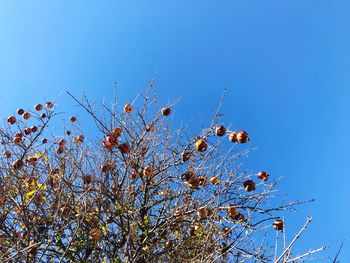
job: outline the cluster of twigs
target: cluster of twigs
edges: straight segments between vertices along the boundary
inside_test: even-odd
[[[307,218],[307,223],[289,244],[285,244],[281,252],[277,255],[277,245],[271,247],[266,237],[269,232],[283,232],[285,228],[284,221],[279,218],[278,212],[293,209],[299,202],[284,203],[274,206],[268,201],[273,195],[278,180],[269,177],[267,172],[252,173],[244,169],[242,158],[250,152],[248,133],[221,126],[219,111],[215,113],[210,126],[193,135],[189,126],[173,129],[168,118],[173,115],[174,103],[160,108],[152,82],[143,95],[139,94],[137,100],[119,109],[116,99],[111,108],[103,105],[100,111],[85,97],[79,99],[68,93],[95,121],[100,140],[96,142],[85,140],[86,135],[78,128],[76,117],[71,117],[72,127],[67,127],[63,135],[56,135],[50,124],[56,115],[53,103],[40,104],[23,119],[24,113],[20,111],[6,120],[0,136],[4,154],[0,161],[0,262],[273,262],[299,262],[325,247],[294,256],[291,248],[311,220]]]

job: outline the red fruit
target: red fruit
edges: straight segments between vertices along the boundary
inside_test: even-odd
[[[37,104],[34,106],[35,110],[40,111],[44,108],[43,107],[42,104]]]
[[[225,226],[224,228],[223,226],[222,233],[225,238],[228,238],[232,232],[231,228],[227,226]]]
[[[165,116],[169,116],[171,112],[171,109],[167,107],[163,108],[161,110],[162,115]]]
[[[9,151],[4,151],[3,154],[5,158],[10,158],[11,156],[11,152]]]
[[[250,140],[249,137],[248,133],[245,131],[240,131],[237,135],[237,141],[240,143],[245,143],[249,141]]]
[[[74,122],[78,119],[74,116],[71,116],[70,119],[71,122]]]
[[[112,144],[115,144],[117,140],[114,136],[110,135],[107,135],[106,137],[106,141]]]
[[[22,160],[20,159],[18,160],[17,160],[12,163],[12,167],[15,169],[20,169],[24,164]]]
[[[111,143],[107,141],[102,141],[103,146],[107,149],[109,150],[113,149],[114,146],[115,148],[115,143]]]
[[[283,220],[276,220],[273,224],[274,229],[278,231],[281,231],[282,232],[284,228],[284,224]]]
[[[13,138],[13,142],[17,145],[20,145],[22,142],[22,138],[21,137],[17,137],[17,136]]]
[[[232,142],[237,142],[237,133],[236,132],[232,132],[229,136],[229,140]]]
[[[118,137],[120,136],[122,131],[121,128],[114,128],[112,131],[112,135],[117,138]]]
[[[149,166],[146,166],[143,171],[143,175],[147,177],[151,177],[153,172],[153,168],[150,164]]]
[[[60,147],[64,147],[66,145],[66,141],[63,139],[61,139],[58,143]]]
[[[55,105],[51,102],[46,102],[46,105],[45,103],[46,108],[50,109]]]
[[[47,143],[47,139],[45,138],[43,138],[41,142],[43,143],[41,144],[43,144]]]
[[[80,135],[74,138],[74,143],[77,144],[80,142],[84,142],[85,138],[84,135]]]
[[[63,153],[64,149],[64,148],[60,146],[56,148],[56,153],[61,154]]]
[[[31,126],[30,128],[31,132],[35,132],[33,133],[37,132],[38,129],[37,126]]]
[[[207,147],[208,147],[207,143],[202,139],[200,139],[196,142],[195,147],[195,149],[198,151],[202,152],[206,151]]]
[[[264,171],[260,171],[257,176],[257,178],[258,178],[266,182],[268,180],[269,174],[268,173]]]
[[[23,134],[22,133],[18,133],[14,136],[17,137],[22,138],[23,136]]]
[[[17,113],[18,115],[22,115],[24,112],[25,111],[21,108],[19,109],[17,109]]]
[[[224,136],[226,133],[226,128],[223,126],[217,126],[216,129],[216,135],[222,137],[220,136]]]
[[[246,180],[244,183],[244,187],[247,192],[250,192],[255,190],[256,188],[256,184],[251,180]]]
[[[220,184],[220,180],[215,176],[214,176],[210,178],[210,183],[214,185],[216,185]]]
[[[232,204],[230,204],[226,209],[228,213],[231,217],[234,216],[238,214],[238,211],[236,205]]]
[[[118,147],[120,151],[122,154],[126,154],[130,153],[130,145],[127,143],[123,143],[118,146]]]
[[[25,135],[29,135],[32,131],[31,128],[26,128],[24,131]]]
[[[23,114],[23,119],[26,120],[27,120],[31,117],[30,113],[26,112]]]
[[[45,118],[47,117],[46,113],[43,113],[39,116],[44,119]]]
[[[126,104],[124,107],[124,111],[129,114],[132,113],[133,109],[132,105],[130,104]]]
[[[10,116],[10,118],[9,116],[7,120],[8,122],[8,123],[12,125],[16,123],[16,118],[14,116]]]

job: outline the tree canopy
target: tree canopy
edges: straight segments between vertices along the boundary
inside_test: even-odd
[[[112,102],[112,108],[104,105],[97,109],[84,95],[81,100],[68,93],[76,104],[82,107],[96,124],[98,140],[88,139],[83,130],[84,125],[74,115],[69,118],[69,125],[62,123],[63,131],[61,135],[50,125],[59,115],[54,102],[48,102],[35,105],[33,110],[18,109],[14,115],[7,118],[1,131],[2,150],[0,179],[0,261],[13,262],[218,262],[299,262],[325,247],[295,255],[291,247],[312,219],[308,217],[306,223],[290,242],[283,243],[283,238],[272,240],[268,237],[271,232],[283,236],[286,224],[278,212],[292,209],[301,202],[271,202],[279,179],[264,170],[252,171],[244,166],[244,158],[251,150],[249,133],[242,127],[224,127],[220,120],[220,104],[217,111],[201,131],[193,131],[188,124],[174,129],[170,118],[177,118],[173,111],[176,101],[163,106],[157,99],[153,82],[134,102],[121,103]]]

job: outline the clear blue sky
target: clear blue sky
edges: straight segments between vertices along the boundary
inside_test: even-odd
[[[300,250],[327,244],[333,247],[328,253],[332,256],[342,241],[346,242],[341,258],[343,262],[350,262],[350,229],[349,225],[350,175],[350,125],[349,121],[350,75],[350,2],[346,0],[273,0],[183,1],[153,0],[140,1],[1,1],[0,9],[0,114],[6,116],[19,106],[29,107],[45,98],[58,99],[60,110],[72,111],[71,102],[63,93],[67,89],[78,95],[85,89],[88,96],[98,99],[112,95],[113,81],[118,80],[120,100],[130,100],[152,77],[156,70],[160,98],[165,102],[170,98],[184,96],[173,118],[181,121],[194,117],[206,119],[214,108],[224,87],[229,88],[224,109],[226,123],[232,121],[236,128],[249,130],[252,144],[259,149],[248,160],[253,167],[267,169],[274,178],[285,176],[279,187],[292,198],[307,199],[316,198],[315,203],[302,207],[299,214],[291,214],[286,221],[291,232],[297,230],[304,222],[306,215],[312,215],[314,219],[309,229],[301,240]]]

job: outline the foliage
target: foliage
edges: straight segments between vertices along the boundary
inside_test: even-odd
[[[197,133],[193,133],[188,125],[174,130],[170,120],[175,117],[174,102],[160,109],[153,82],[143,94],[139,94],[137,101],[120,108],[115,99],[111,108],[102,104],[102,110],[95,110],[91,102],[84,97],[80,100],[71,95],[74,100],[90,114],[100,132],[98,141],[86,140],[76,117],[70,117],[71,124],[62,135],[54,135],[55,131],[50,125],[58,114],[53,103],[49,102],[44,106],[38,103],[33,111],[18,110],[16,114],[7,120],[1,133],[1,139],[4,155],[1,159],[0,190],[0,260],[8,262],[210,262],[300,262],[306,255],[292,255],[292,243],[277,254],[276,246],[266,238],[268,232],[284,232],[284,222],[278,216],[279,211],[292,209],[299,202],[283,203],[274,206],[270,200],[278,180],[270,178],[267,172],[251,173],[243,167],[242,157],[251,151],[248,133],[221,126],[219,110],[214,116],[209,127]]]

